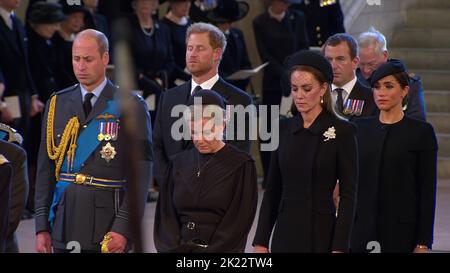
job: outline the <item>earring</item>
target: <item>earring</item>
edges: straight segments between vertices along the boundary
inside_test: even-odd
[[[324,103],[322,95],[321,98],[320,103],[323,104]]]

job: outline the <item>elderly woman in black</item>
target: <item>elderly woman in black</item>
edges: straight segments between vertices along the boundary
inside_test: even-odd
[[[146,98],[150,95],[155,95],[155,106],[157,105],[160,93],[169,87],[169,80],[175,64],[174,59],[170,31],[168,27],[152,17],[153,13],[158,9],[158,0],[134,0],[130,2],[135,13],[130,18],[131,33],[130,37],[133,37],[130,45],[135,67],[135,71],[137,75],[139,88],[143,91],[143,97]],[[156,109],[151,109],[152,124],[156,115]]]
[[[428,123],[405,116],[402,107],[409,90],[408,82],[409,78],[403,63],[392,59],[375,70],[371,80],[375,101],[380,111],[379,116],[363,119],[357,122],[360,159],[360,176],[358,190],[358,203],[351,247],[353,252],[365,252],[375,247],[383,252],[427,252],[432,245],[436,194],[437,144],[436,137],[432,126]]]
[[[212,90],[200,90],[195,92],[188,102],[192,115],[187,117],[194,147],[178,154],[171,160],[172,164],[167,172],[167,177],[160,189],[160,193],[156,208],[154,236],[155,245],[158,252],[244,252],[247,239],[256,212],[257,200],[256,168],[253,160],[249,154],[225,143],[222,138],[225,126],[224,115],[225,104],[221,96]],[[202,99],[201,104],[197,103],[196,99]]]
[[[280,134],[278,150],[274,151],[271,158],[267,187],[262,202],[257,230],[253,243],[255,252],[269,252],[269,240],[274,228],[270,252],[345,252],[349,250],[351,229],[353,224],[356,195],[357,173],[358,173],[356,139],[354,127],[349,123],[336,117],[331,106],[330,88],[333,77],[331,65],[321,54],[310,51],[301,51],[292,56],[287,63],[290,70],[291,88],[295,109],[299,112],[294,117],[280,121]],[[338,180],[341,186],[341,199],[337,217],[333,201],[333,190]]]

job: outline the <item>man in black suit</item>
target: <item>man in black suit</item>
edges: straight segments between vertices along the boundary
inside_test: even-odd
[[[27,157],[26,153],[18,144],[15,139],[14,134],[16,134],[3,124],[0,124],[0,133],[5,132],[7,133],[3,139],[0,138],[0,152],[7,158],[12,169],[11,189],[9,197],[10,201],[9,206],[9,212],[8,229],[5,241],[5,252],[10,253],[19,253],[19,248],[15,232],[23,215],[27,201],[29,186],[27,167]]]
[[[6,239],[7,235],[8,224],[10,200],[10,190],[12,178],[12,167],[10,163],[6,157],[2,154],[0,154],[0,253],[5,252]]]
[[[365,116],[374,116],[377,112],[377,108],[374,102],[372,92],[369,87],[365,86],[358,81],[355,72],[359,64],[358,51],[358,46],[356,40],[348,34],[340,33],[328,38],[324,45],[323,53],[330,62],[333,69],[333,81],[331,94],[334,102],[336,113],[346,118],[351,121],[358,117]]]
[[[140,130],[130,137],[123,129],[123,121],[118,100],[118,90],[105,76],[109,59],[107,38],[103,33],[90,29],[79,33],[73,44],[73,68],[76,76],[80,83],[54,94],[47,104],[43,125],[46,130],[42,135],[39,155],[35,196],[36,250],[41,253],[54,251],[65,253],[68,241],[78,241],[81,252],[126,252],[133,237],[131,224],[132,202],[136,202],[138,209],[136,214],[142,217],[148,190],[148,184],[151,179],[152,162],[150,117],[145,103],[141,97],[132,94],[128,99],[135,113],[136,128]],[[124,166],[129,169],[130,162],[125,150],[129,151],[133,143],[139,143],[140,151],[135,153],[137,168],[135,184],[139,196],[133,196],[128,183],[130,176]]]
[[[359,52],[360,63],[356,73],[359,80],[368,86],[374,71],[380,66],[388,61],[389,55],[386,44],[387,44],[386,39],[383,34],[373,28],[368,31],[360,34],[358,41],[360,49]],[[406,101],[404,104],[404,113],[410,117],[425,121],[426,119],[426,114],[424,98],[424,92],[422,82],[419,76],[409,72],[410,79],[408,96]]]
[[[176,141],[171,133],[173,124],[181,117],[172,117],[171,112],[175,105],[185,105],[193,92],[202,89],[214,90],[224,97],[228,105],[236,106],[241,105],[245,107],[252,104],[251,97],[243,91],[224,81],[218,74],[218,69],[222,55],[226,47],[226,38],[222,31],[213,25],[204,23],[196,23],[189,27],[186,35],[187,39],[186,64],[187,68],[192,75],[192,79],[186,83],[162,93],[159,103],[155,124],[154,134],[155,166],[155,176],[158,183],[162,183],[163,176],[169,165],[171,158],[176,154],[190,147],[191,142],[187,141]],[[250,142],[248,138],[244,140],[235,140],[236,132],[232,136],[227,134],[227,142],[232,144],[242,150],[250,152]],[[244,124],[239,123],[234,128],[242,128]],[[245,131],[248,132],[249,125],[246,121],[245,127]]]
[[[2,101],[7,97],[10,99],[18,99],[20,110],[20,118],[15,118],[11,115],[12,105],[6,105],[1,108],[2,116],[2,121],[11,125],[21,133],[27,135],[30,120],[30,116],[34,116],[43,110],[44,106],[38,98],[29,68],[28,59],[27,39],[23,25],[13,12],[20,5],[20,1],[14,0],[0,0],[0,51],[2,55],[0,59],[0,98]]]

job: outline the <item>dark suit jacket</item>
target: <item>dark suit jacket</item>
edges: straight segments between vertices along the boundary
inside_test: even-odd
[[[285,16],[281,22],[271,18],[267,11],[254,18],[253,25],[257,48],[262,61],[270,64],[264,69],[263,86],[263,93],[271,92],[279,94],[281,100],[280,82],[280,78],[283,73],[284,69],[282,65],[286,57],[302,49],[308,49],[309,46],[304,15],[295,11],[287,11]],[[279,104],[278,101],[273,104]]]
[[[422,82],[420,76],[410,74],[410,84],[409,82],[410,88],[408,94],[404,113],[410,117],[424,121],[426,121],[426,111],[424,99],[424,92]],[[355,71],[359,81],[365,85],[370,86],[370,79],[365,79],[362,74],[359,68]]]
[[[15,232],[21,220],[27,201],[29,187],[27,161],[27,154],[21,147],[15,144],[0,140],[0,152],[9,160],[13,170],[10,199],[9,218],[6,252],[13,253],[20,251],[15,236]]]
[[[5,251],[6,242],[8,226],[9,214],[11,183],[12,182],[13,168],[9,162],[0,162],[0,253],[4,253]],[[5,157],[1,153],[0,156]],[[8,160],[6,157],[3,159]]]
[[[364,102],[363,110],[361,115],[360,116],[350,115],[344,115],[349,121],[353,121],[361,117],[367,117],[376,115],[378,113],[378,109],[374,101],[372,90],[368,87],[364,85],[358,80],[357,81],[350,94],[348,98],[349,99],[363,100]]]
[[[308,129],[303,128],[303,121],[300,115],[280,121],[280,141],[278,149],[272,153],[268,181],[261,206],[257,229],[254,240],[253,245],[269,246],[269,241],[275,224],[271,248],[273,252],[329,252],[333,250],[348,251],[350,243],[350,236],[354,218],[354,212],[356,204],[356,192],[358,172],[358,166],[356,140],[356,133],[353,125],[323,111]],[[338,218],[335,215],[335,208],[333,204],[333,192],[338,179],[341,193]],[[335,138],[326,139],[324,133],[334,127],[335,131]]]
[[[250,69],[251,65],[247,51],[244,36],[241,30],[237,28],[231,28],[230,33],[226,35],[227,39],[227,45],[222,57],[219,68],[219,74],[225,79],[232,74],[242,69]],[[227,80],[229,83],[243,90],[245,90],[250,80],[250,78],[242,80],[235,80],[233,81]]]
[[[36,232],[51,230],[54,248],[65,249],[68,241],[79,241],[82,250],[100,251],[100,243],[107,232],[112,231],[119,233],[131,240],[130,219],[130,198],[129,191],[98,188],[82,185],[70,184],[65,191],[57,206],[53,228],[51,229],[48,221],[49,209],[52,202],[55,186],[55,164],[47,155],[46,140],[46,129],[48,110],[47,106],[43,126],[43,132],[39,155],[36,185],[35,203],[36,211]],[[58,146],[61,136],[69,119],[75,116],[80,120],[80,130],[90,121],[95,118],[105,109],[107,102],[113,99],[118,89],[108,82],[86,119],[83,109],[79,84],[57,93],[57,99],[54,124],[54,138]],[[133,95],[132,102],[137,112],[136,122],[139,129],[138,135],[134,136],[141,142],[141,152],[139,156],[139,171],[137,185],[140,196],[136,199],[142,215],[147,195],[149,182],[151,178],[152,163],[150,118],[143,98]],[[101,158],[100,151],[107,141],[102,141],[82,166],[80,172],[98,178],[118,180],[127,180],[125,151],[130,143],[123,130],[119,130],[119,135],[117,141],[110,141],[117,153],[114,159],[109,162]],[[76,149],[83,149],[82,144]]]
[[[437,143],[433,128],[430,124],[405,116],[402,121],[392,125],[385,125],[379,122],[378,116],[355,121],[358,131],[358,146],[360,157],[360,173],[358,189],[358,200],[355,223],[352,236],[352,252],[366,252],[367,242],[376,241],[380,242],[382,252],[412,252],[416,244],[431,246],[433,239],[433,233],[436,192]]]
[[[191,93],[191,81],[184,84],[168,90],[162,94],[158,106],[157,117],[156,115],[154,134],[155,170],[155,176],[159,184],[163,180],[163,176],[169,165],[169,159],[189,147],[189,141],[175,141],[171,135],[171,126],[181,117],[171,117],[172,108],[177,105],[186,105]],[[213,87],[212,89],[222,95],[229,105],[241,105],[245,106],[252,104],[252,99],[247,93],[231,85],[220,78]],[[234,140],[229,142],[243,151],[250,152],[250,142],[247,138],[246,140]],[[248,122],[245,126],[247,133],[249,127]]]
[[[0,82],[5,84],[5,91],[3,96],[19,96],[22,116],[20,124],[16,124],[16,129],[23,134],[27,133],[29,118],[30,101],[31,95],[36,94],[36,90],[30,73],[28,61],[28,45],[25,30],[22,24],[16,16],[13,16],[13,31],[10,30],[2,18],[0,20],[0,50],[1,54],[0,63]]]

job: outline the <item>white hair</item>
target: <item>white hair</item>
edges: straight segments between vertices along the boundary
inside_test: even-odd
[[[366,48],[372,46],[373,46],[376,53],[381,54],[382,54],[387,51],[387,44],[385,36],[380,32],[373,27],[370,27],[369,30],[360,34],[357,40],[360,48]]]

